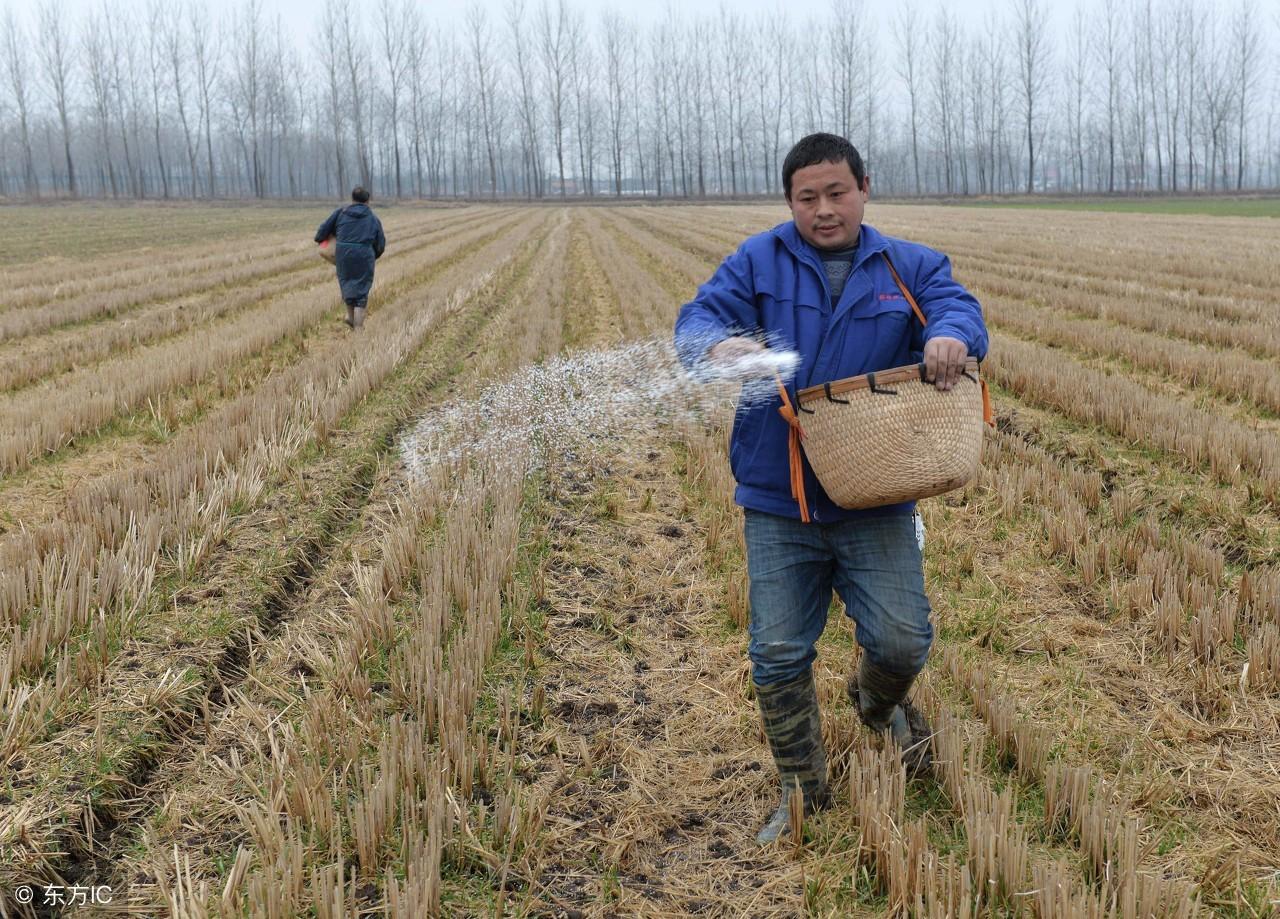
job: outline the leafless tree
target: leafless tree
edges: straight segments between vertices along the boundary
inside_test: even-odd
[[[696,172],[698,195],[703,198],[707,195],[706,144],[706,134],[711,92],[712,71],[706,56],[702,51],[711,41],[710,28],[704,21],[693,25],[689,33],[689,45],[691,49],[690,79],[691,107],[691,116],[693,120],[693,155]]]
[[[428,48],[421,17],[416,6],[410,5],[404,25],[405,43],[407,49],[406,68],[406,78],[409,86],[412,133],[411,147],[414,166],[414,195],[419,198],[423,197],[423,159],[424,133],[427,129],[427,108],[428,92],[425,84],[427,68],[426,61]]]
[[[858,36],[863,27],[850,0],[834,0],[832,10],[832,21],[827,35],[828,41],[827,54],[832,67],[830,75],[831,81],[832,105],[835,116],[834,123],[842,136],[849,136],[852,132],[855,112],[859,106],[855,95],[858,90],[858,81],[855,77],[859,47]]]
[[[1041,111],[1050,71],[1050,50],[1047,33],[1047,9],[1040,0],[1014,0],[1014,15],[1013,34],[1017,63],[1018,85],[1028,157],[1027,161],[1026,194],[1034,193],[1037,144],[1041,136],[1043,115]]]
[[[1071,154],[1074,191],[1083,192],[1085,181],[1084,136],[1084,110],[1090,74],[1088,64],[1090,43],[1086,26],[1087,19],[1084,6],[1078,2],[1073,11],[1070,29],[1067,36],[1066,79],[1067,124]]]
[[[1203,31],[1206,20],[1193,0],[1181,0],[1176,12],[1180,19],[1178,41],[1184,52],[1179,69],[1179,76],[1183,83],[1182,92],[1186,107],[1186,115],[1184,126],[1187,159],[1186,168],[1186,186],[1188,191],[1194,190],[1196,161],[1195,149],[1196,109],[1196,100],[1201,69],[1203,65],[1200,49]]]
[[[1252,0],[1241,0],[1232,17],[1231,36],[1233,49],[1236,86],[1237,120],[1237,144],[1236,189],[1241,190],[1244,185],[1249,118],[1259,76],[1258,69],[1262,59],[1261,41],[1257,10]]]
[[[986,98],[984,60],[982,37],[980,35],[970,41],[964,57],[963,92],[967,103],[966,108],[969,127],[968,134],[972,139],[973,164],[979,194],[988,194],[991,190],[991,178],[988,168],[988,157],[986,133],[986,111],[990,101]]]
[[[669,136],[668,119],[670,87],[668,64],[668,49],[662,31],[655,30],[649,35],[648,80],[652,103],[648,111],[651,119],[649,132],[652,154],[651,160],[655,185],[655,192],[658,197],[663,196],[664,152],[665,142]]]
[[[912,161],[914,172],[914,183],[916,195],[922,193],[919,147],[919,111],[921,55],[921,47],[924,33],[919,27],[919,12],[913,0],[908,0],[897,8],[896,14],[891,21],[891,28],[895,44],[894,70],[906,86],[908,100]]]
[[[341,17],[338,22],[343,64],[346,69],[348,98],[350,102],[358,165],[360,172],[360,184],[368,188],[372,183],[368,144],[370,131],[366,122],[368,105],[367,98],[369,81],[367,53],[357,18],[353,18],[352,8],[344,3],[341,8]]]
[[[570,81],[573,89],[574,117],[574,131],[577,143],[580,181],[587,196],[594,194],[595,125],[594,114],[595,109],[592,88],[592,76],[596,70],[593,50],[585,33],[585,23],[579,15],[571,19],[569,35],[569,59]]]
[[[297,47],[285,41],[287,33],[281,22],[277,20],[276,27],[270,31],[274,39],[268,61],[266,103],[271,126],[266,139],[270,151],[268,179],[274,174],[278,180],[282,171],[291,197],[298,197],[300,180],[299,143],[301,139],[301,121],[305,107],[305,96],[300,97],[296,92],[296,83],[290,76],[303,70]]]
[[[126,10],[114,10],[103,0],[101,24],[107,39],[111,60],[112,90],[111,94],[125,159],[125,166],[132,195],[145,198],[147,191],[142,163],[140,118],[139,67],[135,22]]]
[[[1227,185],[1226,173],[1228,168],[1226,137],[1228,120],[1235,108],[1235,97],[1239,87],[1235,82],[1235,73],[1229,62],[1229,36],[1220,31],[1216,19],[1208,18],[1201,33],[1200,52],[1203,62],[1199,69],[1200,89],[1204,114],[1202,127],[1207,148],[1205,160],[1207,185],[1211,190],[1216,189],[1220,178]]]
[[[525,30],[525,0],[509,0],[505,12],[514,67],[519,89],[518,106],[521,129],[522,165],[526,195],[539,197],[543,195],[539,130],[538,104],[533,68],[532,53]]]
[[[162,84],[165,67],[163,42],[165,9],[159,0],[149,0],[147,7],[148,18],[147,45],[153,119],[154,149],[162,185],[162,196],[166,199],[170,198],[169,177],[164,157],[164,146],[161,136],[161,106]]]
[[[672,98],[674,123],[669,126],[667,148],[673,185],[680,195],[687,197],[691,194],[691,175],[688,139],[692,108],[690,96],[693,76],[690,64],[691,50],[688,46],[688,35],[679,19],[669,10],[664,32],[669,36],[671,50],[670,59]]]
[[[458,138],[462,126],[459,114],[459,83],[462,70],[462,56],[454,36],[441,31],[437,38],[437,51],[435,56],[438,118],[449,127],[447,134],[441,132],[440,141],[435,151],[436,176],[439,190],[443,192],[447,175],[454,196],[461,193],[459,182],[460,173],[457,158],[459,145]],[[444,166],[447,155],[449,163],[448,171]]]
[[[407,42],[412,35],[415,10],[411,0],[388,0],[378,5],[379,13],[377,19],[380,44],[383,55],[394,157],[395,194],[397,198],[403,197],[402,169],[400,137],[400,107],[401,93],[409,65],[409,50]]]
[[[942,154],[940,166],[946,192],[950,195],[956,191],[957,143],[956,135],[960,53],[956,21],[945,7],[939,6],[929,33],[929,54],[932,79],[931,96]]]
[[[205,7],[193,1],[188,7],[186,20],[195,69],[200,128],[205,144],[208,195],[212,198],[217,196],[216,172],[214,163],[212,137],[212,96],[218,81],[219,72],[220,46],[210,25]]]
[[[337,0],[326,0],[319,31],[315,45],[325,77],[326,97],[334,156],[335,176],[339,191],[348,190],[348,185],[344,149],[344,85],[341,72],[341,42]]]
[[[31,104],[28,80],[27,37],[10,8],[6,10],[4,22],[4,42],[5,68],[19,122],[19,133],[22,149],[23,186],[28,197],[38,197],[39,188],[35,170],[30,127],[30,112]]]
[[[71,148],[70,108],[75,50],[65,9],[61,0],[45,0],[39,6],[38,20],[39,27],[37,48],[48,90],[56,108],[62,131],[63,148],[69,195],[75,197],[79,194]]]
[[[176,108],[182,128],[189,175],[189,192],[192,198],[198,194],[198,153],[189,115],[186,82],[188,71],[187,41],[179,7],[167,6],[162,28],[162,39]]]
[[[569,83],[569,48],[571,24],[571,14],[564,0],[555,0],[554,10],[549,0],[543,0],[539,13],[538,28],[544,76],[544,90],[547,94],[556,154],[561,198],[566,195],[564,160],[564,121],[566,97]]]
[[[625,63],[627,35],[621,16],[611,11],[606,11],[602,18],[602,34],[606,80],[606,108],[609,127],[610,156],[615,196],[622,196],[622,169],[623,133],[625,129]]]
[[[789,98],[791,92],[790,63],[794,49],[795,37],[787,18],[779,9],[768,16],[763,25],[767,38],[766,45],[768,49],[766,83],[762,88],[761,100],[762,132],[767,137],[765,162],[766,190],[776,189],[781,173],[782,128],[785,114],[790,109]],[[700,194],[705,194],[700,181]]]
[[[642,193],[646,192],[648,179],[646,150],[642,139],[643,135],[644,117],[643,109],[639,102],[646,83],[642,40],[638,36],[630,49],[630,63],[627,76],[629,96],[638,103],[631,105],[631,121],[632,147],[636,160],[636,168]]]
[[[304,42],[274,10],[278,0],[241,0],[215,25],[207,5],[191,0],[41,0],[0,13],[4,92],[0,92],[0,191],[95,196],[310,195],[359,182],[389,195],[547,194],[547,175],[558,177],[561,196],[575,193],[725,195],[771,191],[787,144],[814,129],[844,132],[858,145],[882,189],[902,192],[1115,191],[1255,188],[1276,180],[1280,71],[1272,63],[1279,28],[1253,0],[1237,0],[1216,11],[1187,0],[1088,0],[1051,35],[1045,0],[1001,0],[978,24],[949,12],[923,16],[911,0],[879,24],[864,0],[840,0],[801,23],[785,8],[750,18],[733,6],[707,17],[671,7],[656,21],[636,25],[617,12],[585,20],[579,0],[505,0],[500,22],[475,7],[469,18],[425,24],[419,0],[390,0],[364,19],[352,6],[327,0]]]
[[[263,197],[267,193],[262,158],[260,125],[265,99],[264,74],[265,62],[261,0],[246,0],[234,20],[234,34],[231,58],[231,72],[233,91],[229,99],[237,116],[236,121],[245,163],[246,176],[254,196]]]
[[[492,51],[492,36],[484,9],[477,4],[471,4],[466,13],[466,33],[480,102],[482,130],[484,137],[488,163],[490,195],[497,197],[497,162],[495,150],[494,81],[495,77],[494,58]]]
[[[1180,123],[1185,103],[1182,71],[1187,51],[1182,42],[1187,21],[1183,13],[1183,7],[1179,5],[1172,10],[1170,15],[1161,16],[1156,32],[1157,52],[1159,63],[1159,92],[1165,128],[1164,134],[1167,146],[1169,180],[1172,191],[1177,192],[1179,185],[1178,154],[1181,138]]]
[[[1120,13],[1119,0],[1101,0],[1101,11],[1097,20],[1093,42],[1096,52],[1106,98],[1108,180],[1107,185],[1108,192],[1115,192],[1116,153],[1119,107],[1121,96],[1123,25]]]
[[[1164,192],[1164,161],[1159,104],[1164,69],[1168,66],[1167,60],[1156,60],[1159,56],[1155,37],[1159,27],[1155,14],[1153,0],[1143,0],[1143,4],[1137,13],[1139,20],[1136,30],[1144,64],[1142,69],[1146,89],[1144,97],[1149,106],[1152,131],[1154,139],[1153,147],[1156,163],[1156,183],[1158,191]]]
[[[1125,190],[1145,189],[1147,172],[1149,113],[1147,106],[1148,93],[1145,84],[1147,68],[1145,60],[1144,43],[1141,34],[1140,8],[1131,7],[1127,32],[1127,51],[1124,70],[1126,105],[1122,108],[1124,146]]]
[[[656,26],[651,36],[650,71],[654,96],[653,150],[658,194],[662,194],[662,177],[669,174],[672,193],[677,193],[677,166],[675,152],[675,138],[678,128],[672,116],[674,111],[678,111],[677,61],[678,49],[675,44],[677,37],[673,17],[669,16]]]
[[[745,24],[741,17],[731,9],[720,17],[721,30],[719,36],[721,47],[719,51],[724,63],[724,84],[727,120],[726,147],[730,172],[730,189],[733,195],[739,194],[740,178],[745,186],[745,166],[746,128],[750,115],[745,110],[745,96],[744,89],[747,79],[749,54],[745,32]],[[840,4],[846,0],[835,0]]]
[[[91,10],[86,16],[81,35],[81,45],[98,128],[99,160],[99,171],[114,199],[120,195],[114,163],[111,154],[110,126],[111,110],[111,78],[106,41],[97,13]]]

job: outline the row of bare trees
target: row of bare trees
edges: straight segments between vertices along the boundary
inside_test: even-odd
[[[502,6],[473,4],[457,22],[431,22],[419,0],[385,0],[370,18],[329,0],[306,27],[285,20],[262,0],[243,0],[216,23],[197,0],[105,0],[75,15],[59,0],[42,0],[21,15],[9,7],[0,26],[0,197],[297,197],[334,195],[358,182],[391,197],[641,195],[693,197],[774,193],[787,146],[812,129],[845,133],[863,150],[880,193],[968,195],[1047,191],[1088,193],[1237,190],[1280,186],[1280,96],[1273,23],[1251,0],[1223,0],[1216,8],[1187,0],[1084,0],[1051,14],[1047,0],[1007,0],[1005,10],[973,21],[917,0],[900,3],[879,32],[867,0],[834,0],[824,17],[798,22],[782,11],[753,19],[724,7],[711,16],[668,14],[646,25],[612,11],[590,18],[566,0],[506,0]]]

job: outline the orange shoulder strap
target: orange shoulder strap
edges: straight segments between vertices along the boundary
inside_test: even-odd
[[[782,402],[778,410],[780,415],[787,421],[789,427],[788,444],[788,453],[791,489],[792,495],[799,505],[802,523],[811,523],[805,492],[802,455],[800,443],[803,438],[803,430],[780,375],[775,375],[775,380]]]
[[[901,279],[886,251],[882,251],[881,253],[888,268],[897,285],[910,305],[916,316],[920,321],[922,326],[927,326],[927,321],[916,300]]]

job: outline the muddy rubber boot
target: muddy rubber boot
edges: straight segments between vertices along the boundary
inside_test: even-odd
[[[355,307],[353,310],[353,329],[357,330],[361,330],[364,323],[366,312],[366,307]]]
[[[789,833],[791,799],[798,792],[803,794],[804,814],[809,815],[828,804],[826,752],[821,730],[821,719],[812,671],[808,669],[802,676],[789,683],[754,687],[764,728],[780,778],[782,791],[780,804],[757,835],[757,843],[766,845]]]
[[[878,733],[887,731],[902,751],[902,759],[910,778],[927,772],[933,766],[930,742],[932,730],[924,714],[905,700],[915,677],[905,677],[890,673],[874,665],[864,653],[857,676],[849,679],[847,686],[848,695],[858,710],[860,720],[868,727]]]
[[[352,328],[355,328],[354,309],[351,305],[347,305],[346,310],[346,316],[343,322]]]

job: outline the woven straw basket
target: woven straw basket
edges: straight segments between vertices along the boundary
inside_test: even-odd
[[[798,394],[804,452],[827,494],[837,505],[849,509],[869,508],[924,498],[960,488],[975,478],[980,462],[984,422],[984,404],[976,360],[969,359],[964,373],[951,391],[942,391],[924,380],[925,364],[895,368],[803,389]]]

